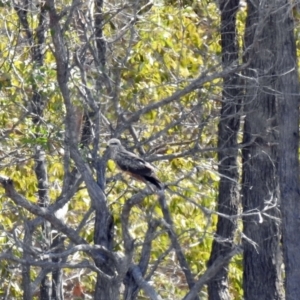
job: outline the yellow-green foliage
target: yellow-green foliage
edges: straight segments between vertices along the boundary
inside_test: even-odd
[[[20,44],[20,39],[25,39],[25,33],[21,30],[17,15],[12,7],[1,7],[0,27],[7,30],[1,31],[0,48],[0,122],[1,142],[0,151],[2,168],[1,172],[14,180],[17,190],[32,202],[37,202],[37,182],[34,171],[34,148],[39,145],[46,153],[49,182],[49,195],[53,203],[60,194],[64,175],[62,150],[64,146],[64,125],[65,109],[57,82],[56,66],[50,30],[47,31],[43,67],[32,63],[29,44]],[[126,33],[122,41],[117,40],[112,46],[113,59],[108,53],[107,61],[111,68],[121,69],[119,107],[120,111],[134,112],[148,105],[159,101],[185,87],[204,70],[220,70],[219,13],[215,5],[208,1],[197,1],[183,7],[159,1],[135,23],[136,34],[127,59],[120,68],[113,58],[125,58],[126,48],[121,43],[130,39],[130,32]],[[216,151],[180,156],[152,163],[157,167],[158,178],[169,184],[174,193],[168,193],[167,202],[173,218],[175,230],[194,275],[199,276],[205,271],[210,252],[217,219],[215,215],[208,216],[201,209],[215,210],[218,184]],[[146,113],[133,125],[146,153],[150,153],[152,146],[162,145],[164,155],[175,155],[193,147],[197,140],[203,148],[217,146],[217,126],[220,105],[217,100],[221,98],[221,80],[215,80],[169,104]],[[169,252],[153,277],[154,284],[163,297],[170,299],[178,299],[186,293],[186,282],[173,252]],[[125,176],[124,181],[110,182],[106,189],[108,202],[115,220],[115,250],[123,251],[120,215],[124,204],[137,190],[145,186]],[[21,256],[20,249],[12,245],[11,232],[18,224],[18,220],[35,217],[8,200],[1,188],[0,221],[4,230],[0,235],[0,253],[12,246],[17,255]],[[140,205],[133,208],[130,218],[130,232],[137,244],[142,243],[147,227],[148,218],[161,218],[162,214],[156,195],[148,196]],[[76,228],[91,205],[84,183],[69,204],[68,225]],[[6,261],[0,261],[0,278],[6,278],[0,289],[1,297],[9,286],[12,297],[20,298],[22,293],[20,286],[21,274],[10,270]],[[32,116],[28,115],[30,101],[36,87],[46,103],[42,122],[37,126],[33,125]],[[165,230],[161,229],[153,243],[150,266],[170,247],[170,241]],[[83,37],[78,33],[75,25],[71,22],[64,36],[70,55],[82,45]],[[78,89],[81,85],[78,69],[73,67],[69,86],[73,103],[80,107],[85,105],[81,99]],[[236,258],[231,265],[231,291],[233,295],[241,295],[241,265]],[[112,95],[105,95],[101,108],[103,114],[113,126],[117,125],[115,106],[108,101]],[[93,243],[93,214],[81,234],[89,243]],[[92,291],[95,281],[95,273],[88,273],[82,278],[88,291]],[[96,73],[95,69],[87,79],[87,85],[94,93]],[[110,178],[118,172],[113,162],[109,160],[106,177]],[[108,21],[104,28],[106,38],[112,38],[116,33]],[[33,12],[29,17],[30,28],[35,32],[38,20]],[[57,1],[58,12],[62,11],[69,2]],[[32,268],[32,279],[37,276],[39,268]],[[141,247],[137,248],[134,259],[138,261]],[[74,261],[82,258],[82,253],[74,255]],[[35,239],[39,242],[42,238],[40,233],[36,233]],[[242,27],[243,15],[238,19]],[[124,132],[122,137],[126,138],[129,132]],[[156,135],[155,143],[150,139]],[[103,10],[109,13],[109,6]],[[11,276],[16,276],[14,280],[10,281]],[[107,130],[105,137],[111,133]],[[68,270],[66,274],[74,274]]]

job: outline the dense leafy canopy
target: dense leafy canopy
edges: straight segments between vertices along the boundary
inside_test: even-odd
[[[133,261],[137,265],[144,256],[144,245],[150,242],[151,249],[145,277],[164,299],[181,299],[188,293],[188,282],[171,240],[164,210],[158,195],[148,190],[145,185],[121,173],[107,156],[106,141],[113,136],[119,138],[127,149],[137,153],[156,167],[158,176],[169,188],[165,193],[168,210],[172,218],[174,232],[191,272],[196,279],[206,271],[217,222],[216,202],[218,193],[218,124],[220,117],[223,78],[232,71],[223,69],[220,40],[220,12],[214,1],[156,1],[152,3],[114,1],[103,4],[101,31],[97,27],[96,4],[91,1],[84,2],[56,1],[55,7],[62,33],[68,75],[64,78],[72,103],[67,102],[60,79],[59,53],[55,43],[58,33],[49,20],[51,13],[50,1],[36,3],[32,1],[21,3],[5,1],[1,3],[0,32],[0,139],[1,174],[13,180],[15,189],[32,204],[46,207],[64,198],[70,192],[66,201],[68,211],[61,220],[88,244],[93,246],[96,214],[85,177],[72,181],[68,176],[82,170],[70,148],[75,146],[68,142],[73,138],[86,169],[97,181],[97,156],[107,163],[105,193],[108,208],[114,220],[113,252],[125,256],[124,232],[128,232],[134,242]],[[0,216],[1,228],[0,241],[0,296],[9,299],[21,299],[23,291],[25,259],[31,260],[29,280],[34,298],[38,298],[43,269],[47,273],[52,272],[51,267],[42,267],[42,262],[47,262],[51,241],[38,217],[42,215],[19,204],[1,187]],[[82,294],[93,295],[97,277],[90,252],[75,250],[64,258],[64,293],[67,300]],[[242,299],[242,267],[241,256],[235,256],[230,264],[230,291],[234,299]],[[238,40],[242,46],[246,12],[243,2],[237,17]],[[63,231],[65,235],[64,250],[70,250],[77,243]],[[125,208],[138,194],[140,198],[130,207],[126,228],[124,228]],[[234,239],[237,245],[241,240],[241,215],[233,216],[240,222]],[[73,114],[73,128],[68,122],[71,106]],[[31,232],[30,245],[26,236],[29,224]],[[140,299],[145,299],[145,291],[140,291]],[[207,293],[204,288],[201,293],[205,298]],[[243,139],[239,133],[238,143]]]

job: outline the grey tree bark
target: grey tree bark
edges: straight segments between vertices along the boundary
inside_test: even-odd
[[[279,270],[280,264],[280,253],[279,249],[280,233],[279,219],[280,215],[278,205],[279,199],[277,169],[278,164],[277,141],[278,142],[275,95],[274,90],[276,66],[276,33],[274,29],[278,21],[272,15],[274,7],[273,1],[248,1],[248,14],[246,22],[245,41],[245,60],[250,64],[244,74],[246,81],[246,95],[244,101],[245,118],[243,143],[248,146],[243,148],[242,202],[244,215],[243,220],[244,271],[243,276],[244,298],[248,300],[261,299],[282,299],[280,274]]]
[[[159,201],[164,219],[149,219],[149,227],[140,252],[141,241],[134,243],[134,239],[130,235],[130,208],[142,201],[146,195],[138,193],[127,199],[122,211],[122,229],[125,254],[113,252],[114,232],[114,221],[104,193],[106,157],[105,155],[98,159],[100,138],[107,137],[111,131],[117,136],[124,136],[129,131],[139,150],[145,145],[167,133],[168,129],[183,123],[201,104],[202,98],[179,117],[164,128],[140,142],[140,136],[136,134],[133,124],[144,114],[176,102],[179,98],[199,89],[205,83],[217,78],[224,78],[228,85],[227,98],[234,96],[229,85],[235,85],[237,80],[235,74],[244,66],[228,67],[233,57],[229,53],[228,64],[224,63],[223,71],[215,72],[205,71],[173,94],[161,100],[137,106],[127,119],[126,111],[120,105],[118,96],[122,74],[118,67],[115,76],[118,80],[114,80],[110,66],[106,66],[106,50],[111,51],[110,47],[106,48],[106,42],[102,32],[110,14],[114,15],[114,11],[102,13],[102,0],[94,0],[95,12],[93,20],[89,20],[90,16],[83,13],[85,2],[74,1],[62,9],[52,0],[47,0],[32,11],[25,9],[20,16],[34,59],[38,68],[42,66],[44,52],[43,44],[55,57],[55,67],[49,69],[56,72],[59,87],[53,92],[62,96],[65,105],[63,111],[57,110],[60,117],[65,117],[61,132],[55,140],[62,156],[64,170],[62,192],[51,205],[48,189],[52,189],[52,178],[48,181],[46,158],[53,153],[51,149],[41,147],[37,144],[34,159],[36,163],[35,171],[38,183],[38,198],[40,206],[32,203],[14,189],[14,180],[1,176],[0,181],[6,191],[6,196],[12,199],[17,206],[37,216],[30,221],[24,220],[25,231],[24,244],[34,248],[24,247],[23,259],[8,253],[6,258],[23,266],[24,299],[29,300],[41,285],[41,299],[63,299],[62,268],[69,268],[71,260],[70,255],[78,251],[84,251],[88,257],[71,268],[86,268],[95,272],[98,276],[93,299],[117,300],[120,296],[119,288],[123,282],[129,299],[137,298],[140,289],[151,299],[161,299],[150,283],[151,277],[173,248],[190,289],[186,294],[186,299],[198,299],[198,293],[206,283],[218,273],[221,268],[225,269],[233,255],[240,253],[240,249],[227,250],[217,256],[204,275],[197,279],[189,266],[189,257],[185,253],[185,244],[182,244],[164,195],[160,195]],[[74,230],[56,211],[70,201],[83,181],[92,202],[92,206]],[[42,126],[44,109],[48,96],[39,92],[40,87],[37,83],[32,89],[33,93],[31,112],[36,127]],[[171,245],[162,254],[156,262],[151,261],[151,242],[164,232],[168,233]],[[38,248],[36,253],[27,250],[35,250],[36,235],[32,234],[37,226],[42,224],[49,225],[49,238],[44,257]],[[224,130],[224,145],[235,146],[225,142],[227,138],[231,139],[231,131],[238,123],[235,113],[237,108],[228,104],[222,111],[228,120],[220,130]],[[204,150],[197,143],[182,148],[182,152],[160,156],[158,160],[197,155]],[[94,246],[89,245],[87,241],[80,235],[90,215],[95,211]],[[142,19],[137,17],[145,8],[139,9],[137,1],[132,7],[123,6],[115,8],[124,14],[124,10],[136,11],[134,18],[128,17],[130,26]],[[34,17],[37,10],[41,10],[39,28],[34,21],[34,29],[29,29],[25,15],[30,12]],[[105,113],[111,110],[104,110],[102,99],[111,104],[115,101],[115,113],[119,118],[106,119]],[[60,233],[53,239],[52,248],[48,250],[51,227]],[[41,269],[35,279],[31,278],[31,266]],[[221,149],[225,161],[230,160],[232,154]],[[137,33],[133,29],[128,44],[132,44]],[[156,161],[159,157],[151,151],[151,161]],[[119,64],[120,70],[124,69],[125,56]],[[195,125],[202,127],[201,121],[195,116]],[[232,174],[225,167],[223,176]],[[73,41],[77,41],[77,34],[81,42],[73,46]],[[110,84],[116,87],[116,91],[110,91]],[[64,237],[63,233],[69,246],[64,248]],[[49,273],[52,272],[52,293]],[[35,4],[25,0],[23,5]],[[128,58],[131,49],[130,45],[126,53]],[[38,130],[35,137],[43,137]],[[139,254],[139,263],[133,263]],[[230,28],[223,33],[230,35]],[[94,168],[97,172],[97,182],[95,179]],[[178,143],[185,146],[186,140]],[[82,82],[77,82],[79,74]],[[124,280],[126,274],[130,281]],[[78,13],[76,21],[72,19]],[[112,123],[117,122],[116,129]],[[95,86],[90,85],[95,80]],[[227,227],[235,226],[230,223]],[[101,123],[100,118],[106,121]]]
[[[238,187],[238,180],[239,176],[237,166],[237,158],[238,154],[237,145],[237,136],[240,122],[239,113],[242,89],[239,78],[236,74],[224,78],[222,100],[222,105],[218,133],[218,148],[220,149],[218,153],[219,171],[220,176],[218,202],[218,206],[217,211],[225,215],[236,215],[238,211],[239,194]],[[234,0],[226,1],[220,1],[221,19],[221,31],[222,61],[224,69],[238,60],[238,46],[236,32],[236,15],[239,5],[239,0]],[[219,216],[217,226],[216,237],[213,242],[212,250],[208,265],[211,266],[219,256],[228,254],[231,250],[234,242],[233,240],[236,227],[236,220],[232,220]],[[228,288],[228,264],[226,264],[212,281],[208,283],[209,300],[231,299]]]
[[[94,208],[96,213],[95,224],[94,241],[95,245],[99,245],[108,250],[112,250],[113,232],[113,220],[108,208],[105,195],[103,191],[105,181],[104,177],[105,163],[100,166],[101,170],[99,173],[101,178],[98,178],[98,185],[91,173],[90,167],[86,163],[80,153],[78,146],[78,139],[77,132],[74,132],[73,128],[76,128],[76,114],[71,99],[70,91],[68,87],[69,75],[69,67],[68,52],[66,48],[64,37],[64,32],[58,15],[53,0],[47,0],[46,3],[49,13],[50,21],[50,28],[53,33],[52,37],[53,41],[57,66],[57,79],[66,108],[66,118],[65,122],[66,130],[66,147],[70,152],[70,156],[74,161],[85,182]],[[119,299],[119,288],[120,282],[114,279],[116,264],[112,262],[110,257],[97,250],[92,251],[92,256],[96,265],[105,275],[98,275],[94,296],[94,300],[115,300]]]
[[[291,13],[292,8],[290,2],[286,0],[276,0],[276,26],[277,38],[276,49],[277,53],[276,62],[277,77],[276,86],[278,105],[279,149],[279,171],[281,199],[283,246],[285,269],[285,279],[286,299],[293,300],[299,299],[300,291],[299,279],[300,277],[300,240],[299,235],[300,221],[299,214],[300,210],[299,191],[299,102],[299,82],[296,51],[296,47],[294,33],[294,24]]]
[[[24,3],[15,3],[14,8],[18,15],[20,24],[25,32],[28,44],[31,48],[31,59],[34,63],[37,69],[43,65],[44,61],[44,55],[43,50],[45,39],[46,13],[45,6],[41,5],[39,13],[38,26],[35,34],[28,20],[28,14],[30,10],[31,1],[24,1]],[[38,204],[42,207],[48,207],[50,203],[48,178],[45,154],[43,150],[40,146],[36,146],[34,158],[35,160],[35,173],[38,185]],[[32,120],[36,127],[36,132],[35,137],[38,138],[43,117],[45,104],[45,100],[41,95],[39,86],[33,79],[32,84],[33,93],[31,101],[27,103],[28,111],[30,112],[29,116]],[[51,298],[51,292],[52,284],[46,273],[40,285],[40,296],[42,300],[47,300]],[[23,299],[29,300],[32,296],[32,292],[30,290],[30,285],[28,280],[30,279],[30,266],[24,266],[23,275],[23,281],[24,290]],[[51,243],[51,224],[46,221],[42,225],[44,238],[42,247],[48,250]],[[29,225],[26,232],[26,243],[28,246],[31,239],[30,234],[32,234],[29,229],[34,229]],[[29,255],[24,250],[24,258]],[[25,275],[25,270],[27,270],[27,275]]]

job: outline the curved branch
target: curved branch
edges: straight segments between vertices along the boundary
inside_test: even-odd
[[[176,253],[176,255],[182,270],[184,272],[188,285],[190,289],[194,286],[194,278],[182,249],[175,232],[172,218],[166,202],[165,196],[163,192],[159,192],[159,203],[161,207],[166,224],[166,228],[173,247]],[[195,298],[190,298],[194,300],[199,298],[196,295]]]
[[[236,246],[228,253],[224,256],[219,256],[200,278],[194,285],[189,292],[183,299],[184,300],[193,300],[196,295],[197,297],[197,294],[209,280],[210,280],[220,271],[223,266],[227,265],[230,259],[234,256],[241,253],[242,251],[242,247],[240,246]]]
[[[16,191],[14,187],[13,180],[7,177],[0,175],[0,183],[5,190],[7,196],[11,199],[18,205],[24,208],[28,211],[35,215],[42,217],[48,221],[59,231],[63,233],[71,240],[76,244],[86,244],[86,241],[77,234],[75,230],[67,226],[52,213],[46,208],[43,208],[33,204],[30,202],[23,196]]]

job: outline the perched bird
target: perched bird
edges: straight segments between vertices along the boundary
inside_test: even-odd
[[[145,183],[150,183],[157,187],[157,189],[162,190],[164,189],[164,186],[160,180],[156,177],[154,167],[150,164],[135,154],[126,150],[118,139],[114,138],[108,141],[108,146],[110,150],[111,157],[117,165],[121,170],[127,173],[136,179]]]

